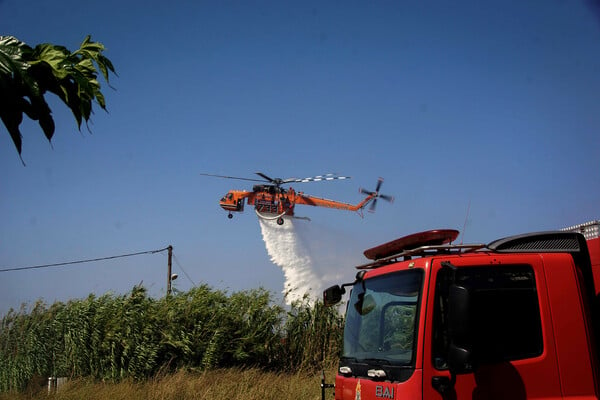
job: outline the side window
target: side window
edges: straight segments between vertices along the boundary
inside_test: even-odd
[[[457,284],[469,288],[472,295],[471,308],[471,327],[473,352],[480,363],[491,363],[529,358],[541,355],[543,348],[541,323],[534,271],[529,265],[489,266],[459,268],[455,272],[446,267],[438,272],[435,297],[433,337],[433,361],[436,368],[445,370],[448,345],[446,317],[447,310],[448,289],[454,278]]]

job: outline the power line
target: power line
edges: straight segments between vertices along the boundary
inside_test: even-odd
[[[195,288],[196,284],[195,283],[188,274],[183,268],[176,256],[173,253],[173,258],[176,263],[182,271],[187,278],[192,284]]]
[[[23,270],[37,269],[53,267],[84,263],[100,261],[113,259],[140,255],[147,254],[153,254],[161,252],[168,250],[168,247],[162,249],[145,251],[133,253],[112,256],[90,259],[81,260],[49,264],[21,267],[16,267],[0,269],[0,272],[16,271]]]

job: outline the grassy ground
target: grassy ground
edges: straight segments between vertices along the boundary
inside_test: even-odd
[[[264,372],[254,369],[243,370],[228,369],[210,371],[201,373],[181,372],[140,383],[129,381],[113,384],[83,380],[70,381],[59,389],[55,394],[48,396],[47,390],[41,385],[22,394],[0,394],[0,400],[48,399],[63,400],[87,399],[92,400],[180,400],[195,399],[228,400],[232,399],[259,400],[312,399],[316,400],[321,399],[320,374],[281,374]],[[327,376],[329,382],[333,380],[335,370],[329,369]],[[332,393],[329,388],[326,398],[332,399]]]

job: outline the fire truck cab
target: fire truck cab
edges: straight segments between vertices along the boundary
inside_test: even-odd
[[[343,348],[335,381],[335,399],[576,399],[598,399],[600,394],[598,305],[600,256],[599,220],[557,231],[534,233],[501,239],[488,244],[451,245],[459,232],[450,230],[427,231],[405,237],[365,251],[365,255],[374,260],[360,266],[354,282],[333,286],[323,292],[325,305],[333,305],[340,301],[347,288],[351,288],[346,308]]]

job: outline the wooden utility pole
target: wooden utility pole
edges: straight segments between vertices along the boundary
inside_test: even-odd
[[[167,296],[171,294],[171,290],[172,272],[172,252],[173,248],[170,244],[167,248],[168,250],[168,267],[167,288]]]

